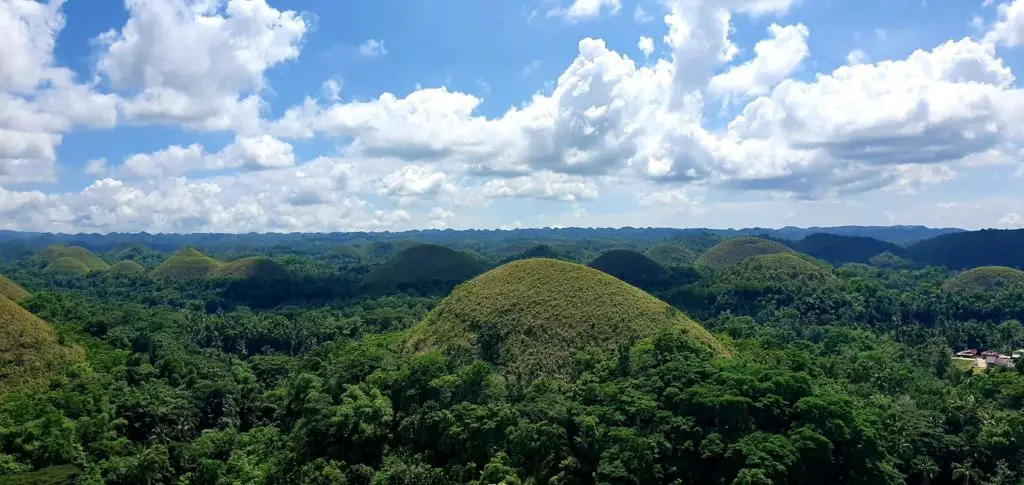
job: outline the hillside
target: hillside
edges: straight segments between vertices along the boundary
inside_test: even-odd
[[[56,244],[42,249],[30,259],[41,266],[46,266],[51,264],[61,258],[68,258],[76,261],[82,264],[90,271],[103,271],[109,269],[109,265],[89,250],[78,246],[64,246]]]
[[[678,267],[687,266],[693,264],[697,257],[695,253],[689,249],[679,244],[658,244],[648,249],[645,253],[645,255],[659,264],[666,267]]]
[[[76,347],[68,347],[58,344],[52,328],[47,324],[8,298],[0,296],[0,395],[13,391],[45,389],[50,379],[56,375],[69,363],[82,360],[84,355],[81,349]]]
[[[532,259],[513,262],[490,271],[460,286],[411,331],[406,349],[418,353],[436,350],[453,359],[466,362],[478,357],[500,366],[507,375],[527,379],[543,376],[573,378],[574,355],[586,350],[608,355],[618,348],[670,328],[678,328],[691,338],[694,343],[708,348],[721,355],[728,352],[702,327],[665,303],[642,291],[598,270],[568,262],[546,259]]]
[[[664,267],[645,255],[636,251],[617,249],[603,253],[588,266],[613,276],[635,286],[641,286],[654,283],[666,277],[668,272]]]
[[[738,237],[721,242],[703,254],[695,261],[694,266],[700,269],[715,270],[727,267],[748,258],[762,255],[780,253],[789,253],[794,251],[780,243],[766,239],[751,237]]]
[[[152,271],[152,276],[157,279],[168,280],[187,280],[203,278],[210,276],[223,264],[218,261],[204,255],[196,249],[190,248],[185,248],[167,259]]]
[[[72,277],[78,277],[87,275],[90,271],[88,267],[78,260],[70,257],[59,257],[44,268],[43,273],[51,276]]]
[[[27,298],[31,296],[31,294],[19,285],[2,275],[0,275],[0,296],[5,297],[16,302]]]
[[[947,281],[942,287],[943,292],[990,292],[1013,286],[1024,286],[1024,271],[1006,267],[992,266],[976,268],[960,273]]]
[[[211,276],[219,278],[234,279],[254,279],[261,280],[284,279],[290,276],[288,270],[280,264],[266,257],[257,256],[238,259],[221,265],[212,271]]]
[[[1024,269],[1024,229],[1018,230],[986,230],[949,234],[918,242],[908,248],[903,256],[908,258],[919,264],[944,266],[951,269],[964,269],[988,266],[1004,266]]]
[[[423,282],[459,282],[467,280],[483,272],[486,268],[482,263],[465,254],[443,246],[425,244],[411,247],[401,252],[369,273],[365,279],[367,283],[387,285]]]
[[[113,274],[137,274],[145,272],[145,267],[135,261],[129,260],[121,261],[111,266],[109,272]]]
[[[822,285],[836,281],[831,268],[806,256],[795,253],[775,253],[748,258],[736,264],[721,270],[716,276],[716,283],[742,288],[757,288],[775,285],[787,285],[804,289]]]
[[[793,249],[833,264],[842,264],[850,262],[866,263],[874,256],[887,252],[897,255],[901,254],[903,249],[895,244],[874,239],[868,237],[835,235],[831,234],[819,233],[810,235],[793,244]]]

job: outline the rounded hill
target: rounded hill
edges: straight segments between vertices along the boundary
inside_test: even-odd
[[[145,267],[135,261],[129,260],[121,261],[111,266],[109,272],[113,274],[139,274],[145,272]]]
[[[23,300],[30,297],[32,295],[19,285],[2,275],[0,275],[0,296],[5,297],[15,302]]]
[[[243,258],[225,263],[216,268],[212,273],[212,277],[231,279],[256,279],[261,280],[284,279],[289,278],[289,272],[285,267],[269,258],[260,256]]]
[[[87,275],[90,271],[89,267],[78,260],[70,257],[59,257],[44,268],[43,273],[51,276],[72,277],[78,277]]]
[[[594,260],[589,266],[620,279],[628,283],[638,286],[655,282],[667,276],[667,270],[661,265],[645,255],[635,251],[620,249],[615,249],[604,253]]]
[[[440,245],[421,244],[406,249],[366,275],[366,283],[386,285],[426,282],[462,282],[479,274],[486,269],[483,263],[465,254]]]
[[[157,279],[168,280],[189,280],[203,278],[210,276],[223,264],[218,261],[205,255],[193,248],[185,248],[168,258],[152,271],[152,276]]]
[[[962,272],[950,279],[942,286],[942,290],[948,292],[989,292],[998,291],[1005,288],[1017,286],[1024,287],[1024,272],[1013,268],[998,266],[985,266]]]
[[[833,274],[830,267],[809,257],[790,252],[761,255],[748,258],[736,264],[723,269],[716,275],[719,281],[738,288],[763,287],[778,284],[791,284],[803,287],[818,286],[834,282],[836,278]]]
[[[80,263],[90,271],[103,271],[109,269],[109,265],[104,261],[86,248],[75,246],[64,246],[55,244],[41,250],[32,257],[32,260],[42,265],[49,265],[61,258],[68,258],[76,261]]]
[[[727,267],[749,258],[763,255],[781,253],[793,253],[793,250],[780,243],[766,239],[754,237],[739,237],[724,241],[715,246],[696,259],[694,266],[703,269],[715,270]]]
[[[727,354],[725,348],[705,329],[672,307],[641,290],[598,270],[574,263],[548,259],[531,259],[512,262],[483,274],[459,286],[418,324],[410,333],[406,348],[413,353],[437,351],[455,360],[464,361],[481,358],[499,366],[510,376],[528,380],[539,377],[573,378],[574,356],[582,352],[595,352],[607,356],[620,347],[654,335],[663,330],[676,328],[689,336],[695,344],[721,355]]]
[[[67,364],[82,360],[84,355],[80,348],[64,346],[59,344],[50,326],[8,298],[0,296],[0,395],[13,391],[45,389],[50,379],[59,373]]]
[[[680,267],[693,264],[697,257],[695,253],[686,247],[676,244],[659,244],[650,248],[645,252],[646,256],[665,267]]]

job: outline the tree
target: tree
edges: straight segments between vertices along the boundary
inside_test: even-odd
[[[973,460],[968,459],[961,463],[953,463],[952,468],[952,479],[955,481],[959,481],[964,485],[969,485],[972,483],[978,483],[982,477],[982,471],[974,467]]]

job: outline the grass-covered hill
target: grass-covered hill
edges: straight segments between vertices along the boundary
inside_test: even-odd
[[[468,255],[443,246],[422,244],[404,250],[366,275],[365,282],[376,285],[391,285],[426,282],[459,282],[467,280],[483,272],[486,268],[483,263]]]
[[[540,258],[556,259],[568,261],[577,261],[571,251],[565,251],[560,247],[565,245],[537,244],[520,253],[508,257],[502,260],[502,264],[518,260]]]
[[[104,271],[109,269],[109,265],[96,255],[87,249],[77,246],[65,246],[56,244],[47,247],[41,250],[30,259],[40,266],[46,266],[51,264],[61,258],[68,258],[76,261],[82,264],[90,271]]]
[[[830,234],[819,233],[812,234],[793,244],[793,248],[802,253],[810,255],[833,264],[842,264],[850,262],[866,263],[874,256],[887,252],[897,255],[901,254],[904,249],[892,243],[881,241],[868,237],[852,236],[845,236]]]
[[[206,256],[194,248],[185,248],[161,263],[152,273],[153,278],[164,280],[190,280],[210,277],[221,267],[222,263],[212,258]]]
[[[146,271],[145,267],[133,260],[125,260],[111,265],[109,272],[112,274],[139,274]]]
[[[1004,288],[1016,286],[1024,287],[1024,272],[1013,268],[996,266],[987,266],[972,269],[958,274],[943,284],[942,290],[948,292],[982,292],[997,291]]]
[[[45,389],[51,378],[57,375],[67,364],[82,360],[84,355],[80,348],[65,346],[58,343],[52,328],[47,324],[8,298],[0,296],[0,396],[13,391]]]
[[[459,286],[410,332],[407,349],[415,353],[437,351],[455,360],[465,362],[478,357],[500,366],[509,377],[527,379],[545,376],[571,379],[575,377],[574,357],[583,352],[594,352],[607,356],[620,347],[675,327],[691,338],[693,343],[724,355],[728,351],[701,326],[670,306],[641,290],[598,270],[574,263],[548,259],[532,259],[512,262],[477,277]]]
[[[1024,268],[1024,229],[1019,230],[986,230],[946,234],[916,243],[907,248],[903,256],[921,265],[931,265],[944,266],[951,269],[965,269],[988,266],[1002,266],[1018,268]]]
[[[666,277],[668,273],[666,268],[645,255],[635,251],[620,249],[616,249],[604,253],[590,263],[590,267],[611,275],[633,285],[640,286],[657,282]]]
[[[681,267],[693,264],[697,257],[695,253],[686,247],[679,244],[658,244],[645,251],[646,256],[663,266],[668,267]]]
[[[269,258],[260,256],[242,258],[222,264],[212,271],[211,276],[215,278],[268,280],[285,279],[290,277],[288,270],[280,264]]]
[[[790,252],[755,256],[723,269],[716,276],[716,282],[722,284],[737,288],[762,288],[768,286],[783,284],[804,288],[808,288],[833,282],[835,278],[830,267],[807,256]]]
[[[31,294],[19,285],[1,274],[0,277],[0,297],[5,297],[16,302],[27,298],[31,296]]]
[[[59,257],[46,266],[43,271],[45,275],[64,277],[78,277],[87,275],[90,271],[89,267],[78,260],[70,257]]]
[[[703,270],[716,270],[730,266],[748,258],[769,254],[795,252],[783,244],[771,240],[753,237],[738,237],[721,242],[698,257],[693,266]]]

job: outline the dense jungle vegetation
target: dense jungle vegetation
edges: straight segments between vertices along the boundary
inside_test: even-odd
[[[0,484],[655,484],[1020,484],[1024,478],[1024,366],[975,368],[953,353],[970,348],[1009,354],[1024,347],[1024,283],[1015,271],[1024,264],[1019,231],[952,232],[919,242],[876,240],[856,234],[788,240],[780,232],[767,242],[721,243],[730,234],[631,230],[601,232],[533,230],[499,235],[480,233],[361,235],[340,241],[309,236],[136,236],[10,236],[0,240]]]

